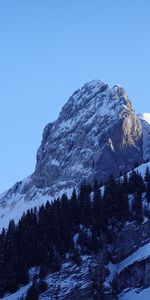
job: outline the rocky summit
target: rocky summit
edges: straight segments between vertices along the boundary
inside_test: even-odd
[[[150,146],[147,141],[147,137],[150,133],[150,126],[143,118],[136,116],[131,103],[124,89],[117,85],[112,88],[98,79],[85,84],[82,88],[74,92],[62,109],[57,120],[47,125],[44,130],[41,144],[37,152],[37,161],[34,173],[26,179],[17,183],[5,193],[0,196],[0,205],[1,209],[0,220],[1,226],[7,226],[10,219],[13,218],[18,219],[23,212],[29,208],[40,205],[47,200],[47,195],[49,198],[57,197],[65,192],[69,194],[74,187],[78,187],[84,180],[91,183],[95,178],[105,181],[111,173],[116,177],[122,172],[132,169],[135,163],[141,163],[145,158],[147,160]]]
[[[53,123],[48,124],[44,131],[42,142],[37,154],[37,163],[35,171],[32,177],[33,184],[39,188],[52,187],[55,189],[55,186],[66,187],[78,185],[85,179],[91,182],[95,177],[103,180],[107,179],[110,174],[119,175],[120,171],[125,171],[132,168],[135,162],[142,162],[142,143],[141,139],[142,133],[140,122],[133,111],[130,101],[124,89],[119,86],[115,86],[112,88],[100,81],[93,81],[86,84],[79,90],[74,93],[63,108],[57,120]]]

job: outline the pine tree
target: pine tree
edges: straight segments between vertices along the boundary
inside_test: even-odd
[[[91,204],[89,190],[87,187],[88,186],[84,183],[81,184],[80,193],[80,215],[81,213],[80,218],[81,224],[85,225],[85,227],[89,227],[91,223]]]
[[[104,228],[105,224],[105,218],[104,214],[103,201],[101,195],[101,191],[99,187],[97,187],[99,186],[95,187],[94,197],[93,198],[93,219],[92,223],[96,234],[97,234]]]
[[[113,176],[110,176],[108,181],[106,185],[105,184],[104,197],[104,206],[105,214],[110,222],[112,225],[115,220],[117,211],[117,204],[118,198],[117,194],[118,188],[117,184]]]
[[[150,205],[150,181],[148,181],[146,185],[146,197],[148,204],[149,207]]]
[[[142,177],[139,173],[134,170],[133,170],[131,174],[130,173],[129,182],[129,191],[130,193],[134,193],[138,190],[142,191],[140,192],[145,192],[145,186],[144,181]]]
[[[125,220],[130,219],[130,211],[129,207],[128,190],[128,179],[127,175],[124,175],[123,183],[122,181],[120,184],[119,189],[121,201],[121,211],[120,209],[121,215],[121,220]]]
[[[142,199],[142,194],[140,190],[139,190],[135,193],[134,198],[134,204],[135,214],[135,218],[138,222],[142,222],[143,220],[143,214]]]
[[[74,188],[70,201],[70,213],[72,226],[75,227],[80,224],[79,209],[79,200],[76,193],[76,191]]]
[[[38,300],[39,298],[39,292],[37,288],[38,287],[33,284],[28,290],[26,295],[25,300]]]
[[[144,179],[146,182],[150,182],[150,171],[148,165],[146,168]]]

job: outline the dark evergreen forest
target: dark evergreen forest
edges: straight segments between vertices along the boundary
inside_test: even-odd
[[[74,263],[80,263],[80,256],[86,254],[97,253],[103,246],[103,236],[105,235],[108,244],[113,242],[113,229],[121,230],[126,221],[135,222],[142,222],[145,216],[149,217],[150,189],[150,173],[147,167],[144,180],[139,173],[133,170],[129,176],[123,175],[121,179],[115,179],[111,175],[108,181],[101,189],[97,179],[92,187],[88,184],[82,183],[78,193],[74,190],[70,199],[64,194],[61,198],[50,203],[47,201],[46,205],[42,205],[37,211],[37,208],[26,211],[16,225],[14,220],[10,221],[9,226],[7,230],[3,229],[0,235],[0,297],[9,292],[13,293],[22,285],[29,283],[29,268],[38,266],[40,271],[39,276],[40,280],[37,286],[32,286],[27,293],[26,299],[38,299],[38,294],[46,289],[46,284],[44,280],[48,272],[54,272],[59,270],[68,253]],[[74,237],[78,233],[78,241],[79,248],[74,241]],[[142,203],[142,197],[145,197],[144,206]]]

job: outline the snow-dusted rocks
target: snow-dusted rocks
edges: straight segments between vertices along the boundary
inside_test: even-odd
[[[86,84],[79,90],[74,93],[63,108],[57,120],[52,124],[48,124],[44,130],[42,142],[37,154],[37,162],[35,171],[32,177],[32,184],[40,188],[49,187],[55,192],[55,187],[58,187],[60,184],[66,188],[79,185],[83,179],[91,181],[96,177],[99,179],[105,179],[111,174],[118,175],[122,171],[130,169],[136,161],[142,162],[142,149],[141,136],[142,134],[140,122],[134,113],[130,102],[127,95],[122,87],[116,85],[112,88],[100,81],[96,80]]]

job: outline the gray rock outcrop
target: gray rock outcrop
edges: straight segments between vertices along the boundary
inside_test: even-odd
[[[119,86],[110,87],[100,81],[94,81],[86,84],[72,95],[69,100],[63,108],[57,120],[53,123],[48,124],[44,130],[42,142],[37,154],[37,162],[35,171],[32,177],[32,184],[39,188],[50,187],[55,191],[55,186],[62,188],[66,188],[79,185],[84,179],[91,182],[95,178],[106,180],[110,174],[118,176],[121,171],[126,171],[132,168],[135,162],[142,162],[143,157],[142,144],[142,129],[139,121],[132,108],[131,103],[124,89]]]

